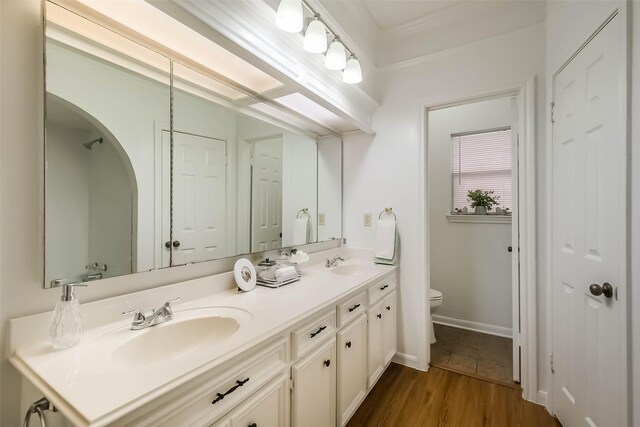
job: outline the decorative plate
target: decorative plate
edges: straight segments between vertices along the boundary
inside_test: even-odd
[[[257,277],[255,267],[249,260],[245,258],[241,258],[235,263],[234,268],[234,277],[237,284],[240,289],[244,291],[250,291],[254,289],[256,285],[256,281]]]

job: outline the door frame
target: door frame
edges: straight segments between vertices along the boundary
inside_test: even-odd
[[[424,340],[418,362],[419,366],[427,370],[431,358],[430,351],[430,329],[427,325],[430,314],[430,306],[428,302],[428,294],[430,286],[430,253],[429,234],[428,183],[428,111],[500,97],[515,96],[518,101],[518,133],[519,137],[518,166],[519,179],[518,186],[518,203],[517,212],[515,205],[513,212],[518,215],[519,243],[520,249],[517,253],[520,265],[519,284],[512,281],[513,296],[512,300],[514,320],[519,312],[521,357],[520,362],[522,394],[524,399],[536,402],[538,397],[537,341],[536,258],[536,205],[535,94],[535,76],[518,84],[487,92],[452,99],[450,98],[421,104],[421,139],[423,143],[418,145],[419,149],[418,155],[422,163],[419,187],[423,214],[421,219],[423,232],[422,251],[425,255],[426,261],[422,266],[421,273],[424,285],[422,303],[425,307],[426,316],[422,323],[425,332],[420,335]],[[514,332],[518,325],[512,325]]]
[[[551,116],[548,123],[549,127],[549,140],[547,162],[549,170],[553,171],[553,144],[554,140],[553,121],[553,108],[556,97],[555,81],[558,75],[592,40],[617,15],[620,19],[620,28],[623,53],[620,57],[620,65],[621,81],[624,85],[623,96],[621,100],[621,109],[620,126],[626,142],[627,149],[626,166],[626,199],[627,212],[631,211],[632,200],[629,193],[633,187],[631,161],[631,134],[629,125],[630,117],[629,68],[628,70],[629,55],[628,14],[626,4],[622,2],[612,7],[592,29],[590,33],[586,34],[568,55],[562,63],[556,65],[550,75],[551,99]],[[627,214],[626,223],[626,253],[623,270],[626,284],[618,286],[627,304],[621,304],[622,316],[624,320],[621,325],[622,344],[626,350],[621,353],[620,365],[624,370],[622,377],[626,382],[620,386],[624,389],[623,412],[630,424],[633,419],[631,400],[631,387],[634,380],[629,378],[629,374],[632,370],[632,358],[629,352],[633,349],[630,342],[631,284],[633,277],[631,270],[633,266],[630,236],[632,232],[631,220]],[[551,219],[545,231],[547,239],[548,267],[546,272],[547,306],[547,321],[549,325],[546,338],[549,350],[549,368],[546,375],[548,385],[546,406],[549,412],[553,413],[555,407],[553,389],[554,376],[551,367],[554,352],[553,343],[553,335],[554,323],[553,318],[554,302],[552,289],[553,271],[553,229]],[[549,215],[553,214],[553,191],[551,183],[546,201],[549,207]]]

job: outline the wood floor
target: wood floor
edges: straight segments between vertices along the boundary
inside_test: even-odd
[[[405,427],[423,426],[428,427],[531,427],[562,426],[543,407],[523,400],[518,390],[434,367],[430,368],[428,372],[423,372],[392,363],[383,375],[349,422],[348,427],[363,426],[382,426]]]

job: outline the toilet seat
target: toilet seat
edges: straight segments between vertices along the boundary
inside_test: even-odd
[[[429,291],[429,295],[430,301],[442,300],[443,296],[442,292],[439,291],[435,289],[430,289]]]

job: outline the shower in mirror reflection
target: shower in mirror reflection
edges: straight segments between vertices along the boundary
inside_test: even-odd
[[[89,150],[92,150],[93,144],[100,143],[98,144],[102,144],[103,142],[103,138],[101,137],[102,138],[98,138],[91,141],[83,144],[84,147]]]

